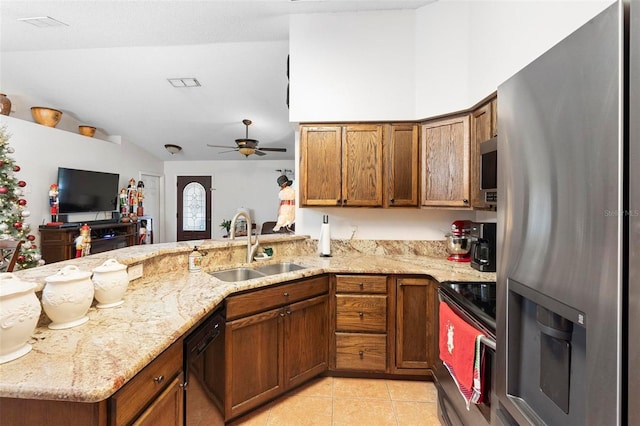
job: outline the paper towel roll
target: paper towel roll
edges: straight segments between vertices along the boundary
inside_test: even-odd
[[[323,218],[323,223],[321,227],[319,240],[318,245],[319,252],[321,257],[327,257],[331,256],[330,241],[331,243],[330,226],[328,220],[328,216],[325,215]]]

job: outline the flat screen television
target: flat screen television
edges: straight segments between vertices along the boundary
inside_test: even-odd
[[[116,211],[118,208],[117,204],[119,188],[119,174],[64,168],[58,167],[58,191],[59,205],[58,210],[60,214],[75,213]]]

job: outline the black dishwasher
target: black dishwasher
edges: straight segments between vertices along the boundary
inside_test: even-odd
[[[184,425],[206,424],[213,425],[219,424],[223,426],[224,368],[224,344],[225,312],[224,308],[218,308],[204,322],[184,340],[184,371],[185,381],[184,404]],[[200,422],[206,419],[205,423]]]

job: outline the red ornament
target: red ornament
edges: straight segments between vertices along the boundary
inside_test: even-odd
[[[18,186],[23,187],[25,187],[27,185],[26,182],[25,182],[21,180],[22,181],[18,181]]]
[[[21,222],[15,222],[13,225],[14,228],[20,230],[18,229],[22,229],[23,225],[23,223]]]
[[[8,192],[8,188],[5,186],[0,186],[0,194],[7,194]]]
[[[24,199],[20,199],[19,198],[18,203],[21,206],[25,206],[27,203],[28,202]]]
[[[20,263],[22,263],[26,261],[26,256],[24,255],[19,255],[17,258],[17,262]]]
[[[34,241],[36,237],[34,235],[30,234],[27,237],[28,240],[30,241]]]
[[[15,165],[13,169],[14,171],[15,172],[19,172],[21,169],[19,165]]]

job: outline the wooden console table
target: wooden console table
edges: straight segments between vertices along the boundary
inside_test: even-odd
[[[139,222],[133,223],[119,223],[114,222],[106,223],[96,223],[86,222],[91,228],[91,248],[90,253],[99,253],[115,249],[136,245],[138,241],[139,227]],[[71,227],[53,227],[39,226],[40,238],[40,245],[42,257],[47,264],[70,259],[74,258],[76,253],[75,240],[80,234],[79,228],[82,224],[78,224]]]

